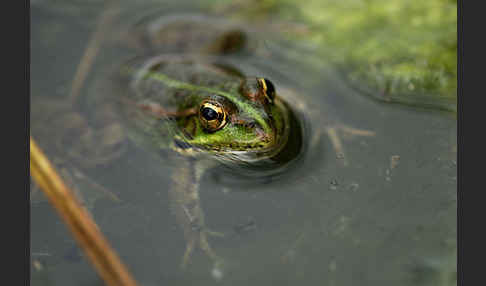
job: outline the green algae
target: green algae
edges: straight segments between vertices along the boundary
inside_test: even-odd
[[[303,2],[291,0],[264,0],[239,2],[230,4],[220,3],[233,7],[236,15],[254,21],[260,21],[261,25],[278,22],[290,23],[287,27],[297,27],[281,29],[282,34],[290,40],[314,46],[319,57],[335,65],[352,86],[375,99],[383,101],[456,112],[457,92],[457,2],[449,0],[397,0],[393,1],[381,0],[310,0]]]

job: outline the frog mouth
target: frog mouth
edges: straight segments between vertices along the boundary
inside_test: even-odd
[[[272,148],[273,144],[266,143],[262,143],[261,141],[253,143],[232,143],[222,144],[206,145],[194,143],[195,144],[191,143],[187,140],[182,140],[178,138],[174,138],[174,143],[175,147],[180,150],[184,150],[195,149],[203,151],[211,151],[223,153],[244,152],[259,152],[266,151]]]

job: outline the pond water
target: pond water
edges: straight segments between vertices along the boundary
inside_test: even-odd
[[[93,188],[93,184],[81,183],[77,186],[94,219],[140,285],[407,285],[455,285],[456,281],[457,187],[456,145],[457,125],[452,114],[380,103],[360,94],[346,83],[337,71],[306,48],[281,41],[269,31],[248,27],[248,36],[254,44],[252,51],[260,56],[228,57],[245,73],[261,75],[272,80],[278,92],[294,106],[305,121],[305,151],[298,162],[282,176],[262,180],[229,178],[217,169],[204,173],[199,184],[200,198],[207,226],[212,230],[225,233],[225,237],[209,237],[211,248],[226,261],[221,273],[216,273],[211,260],[200,250],[195,250],[186,271],[179,268],[186,245],[182,232],[170,208],[168,193],[173,162],[129,143],[121,156],[102,166],[75,169],[103,188]],[[49,126],[35,115],[47,113],[48,107],[42,104],[46,98],[67,98],[81,58],[97,26],[97,22],[106,7],[101,1],[70,1],[66,3],[38,0],[31,3],[31,133],[43,149],[49,149],[53,138],[41,139]],[[103,284],[54,210],[32,183],[31,203],[31,285],[99,285]],[[116,19],[104,38],[121,33],[144,13],[164,17],[180,14],[207,15],[203,7],[187,1],[174,4],[146,5],[121,7],[125,18]],[[80,95],[87,94],[96,77],[107,76],[101,70],[104,65],[124,61],[129,54],[111,47],[99,50]]]

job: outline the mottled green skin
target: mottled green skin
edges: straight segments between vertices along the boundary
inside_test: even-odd
[[[171,55],[135,60],[123,67],[119,83],[125,82],[117,96],[121,95],[121,109],[125,120],[135,141],[142,142],[147,140],[158,149],[171,149],[185,155],[211,154],[221,160],[242,161],[248,162],[270,157],[278,153],[286,143],[289,135],[289,109],[277,96],[273,104],[252,100],[239,88],[243,81],[257,78],[245,78],[233,69],[229,70],[218,62],[199,56],[195,60],[189,56],[177,56]],[[155,114],[140,106],[155,105],[161,107],[166,112],[183,114],[187,110],[198,109],[202,102],[208,98],[221,103],[228,108],[228,122],[222,129],[212,132],[204,129],[197,114],[177,116]]]

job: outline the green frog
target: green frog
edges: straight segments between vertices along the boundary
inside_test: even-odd
[[[96,80],[91,89],[74,101],[48,100],[42,97],[33,101],[32,134],[54,159],[73,188],[89,180],[91,188],[103,189],[101,185],[89,179],[82,170],[110,164],[124,153],[127,140],[133,141],[135,145],[158,154],[163,153],[173,166],[172,183],[168,191],[173,213],[182,229],[187,245],[181,264],[182,268],[186,268],[195,249],[200,248],[214,263],[214,272],[219,273],[223,261],[210,246],[208,235],[222,235],[209,230],[206,226],[197,183],[205,170],[221,163],[233,169],[244,166],[247,170],[256,167],[282,165],[297,157],[299,150],[293,151],[294,156],[282,155],[290,144],[294,150],[301,148],[301,131],[297,117],[290,107],[278,94],[278,89],[272,81],[263,75],[245,76],[235,64],[227,62],[224,55],[248,52],[251,48],[244,31],[229,25],[220,25],[203,17],[190,17],[184,16],[143,23],[126,32],[115,45],[119,47],[120,43],[136,54],[141,54],[122,63],[116,63],[103,71],[104,77]]]
[[[182,229],[187,246],[181,262],[182,268],[186,268],[195,249],[200,248],[214,263],[213,273],[220,273],[223,262],[210,245],[208,238],[211,234],[221,235],[209,230],[206,226],[197,183],[206,169],[222,164],[232,170],[262,170],[261,175],[272,169],[284,170],[283,166],[290,164],[298,159],[304,149],[304,129],[299,111],[299,104],[290,104],[280,96],[279,87],[269,78],[264,75],[247,75],[239,69],[238,61],[232,61],[233,56],[247,55],[254,47],[243,29],[217,21],[208,20],[203,17],[164,17],[163,20],[145,22],[128,31],[117,44],[121,43],[141,56],[135,56],[121,64],[110,66],[108,74],[96,82],[84,99],[62,112],[62,124],[49,123],[56,132],[47,133],[47,140],[54,140],[53,146],[59,151],[70,165],[81,166],[75,168],[79,177],[79,169],[108,164],[124,153],[126,139],[131,140],[135,145],[157,154],[164,153],[172,166],[172,184],[168,191],[173,211]],[[328,132],[337,151],[342,148],[334,127],[329,127]],[[55,121],[54,115],[41,122],[48,122]],[[65,107],[70,104],[57,104]],[[76,106],[83,106],[78,111]]]
[[[220,58],[185,55],[160,55],[133,59],[121,67],[112,81],[110,93],[117,97],[107,100],[112,103],[116,102],[115,108],[130,139],[141,147],[159,154],[161,150],[166,150],[174,167],[169,195],[176,218],[183,230],[188,245],[182,260],[182,267],[185,268],[194,249],[199,246],[218,266],[222,261],[212,249],[208,241],[208,235],[214,233],[208,230],[204,222],[204,213],[199,199],[198,182],[205,169],[219,163],[231,167],[244,166],[248,168],[284,163],[279,154],[285,151],[289,141],[296,142],[302,136],[300,128],[290,128],[297,124],[295,114],[290,107],[278,94],[278,89],[269,78],[255,76],[245,76]],[[286,158],[289,162],[296,158]]]
[[[137,50],[142,45],[143,56],[137,56],[113,70],[110,84],[103,90],[110,95],[95,104],[99,106],[111,105],[119,116],[129,138],[140,147],[158,154],[164,150],[173,164],[172,185],[168,190],[173,212],[183,231],[187,246],[181,262],[182,269],[186,267],[195,248],[200,248],[214,263],[214,271],[218,272],[223,261],[209,245],[208,235],[221,235],[208,230],[205,224],[198,186],[199,179],[207,169],[219,164],[232,168],[244,167],[248,169],[266,166],[282,165],[297,158],[300,150],[294,151],[290,157],[279,155],[290,149],[300,149],[302,136],[297,116],[287,103],[278,94],[278,89],[271,80],[261,75],[249,76],[240,71],[238,66],[228,61],[225,56],[245,53],[253,48],[244,30],[230,24],[202,17],[201,16],[166,17],[138,25],[132,30],[138,41]],[[179,52],[174,53],[175,46]]]

